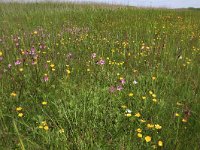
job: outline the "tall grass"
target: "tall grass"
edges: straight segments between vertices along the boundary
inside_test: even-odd
[[[200,91],[199,87],[200,73],[200,20],[200,12],[191,10],[142,9],[118,6],[70,4],[62,3],[36,3],[26,4],[12,3],[6,4],[0,3],[0,10],[0,142],[0,149],[142,149],[173,149],[182,150],[199,149],[200,141]]]

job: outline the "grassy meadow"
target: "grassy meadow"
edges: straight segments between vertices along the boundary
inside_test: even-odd
[[[155,149],[174,150],[200,150],[200,144],[200,19],[200,11],[183,9],[182,10],[150,9],[106,5],[61,3],[29,3],[25,4],[13,3],[0,3],[0,149],[5,150],[15,149],[30,150],[147,150]]]

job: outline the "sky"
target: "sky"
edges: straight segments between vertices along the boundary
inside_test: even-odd
[[[191,7],[200,8],[200,0],[47,0],[50,1],[69,1],[82,2],[84,1],[89,2],[87,1],[96,2],[110,3],[117,4],[121,4],[135,6],[153,7],[160,7],[177,8],[184,8]],[[33,1],[31,2],[40,1],[47,1],[45,0],[0,0],[0,2],[3,1],[9,1],[28,2]]]

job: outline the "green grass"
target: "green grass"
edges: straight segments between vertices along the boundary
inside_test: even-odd
[[[0,149],[62,149],[109,149],[144,150],[152,149],[181,150],[200,149],[200,66],[200,12],[193,10],[142,9],[130,7],[99,5],[92,5],[53,3],[23,4],[13,3],[5,4],[0,3],[0,110]],[[137,128],[142,130],[142,139],[137,136]],[[35,47],[35,54],[30,54],[31,47]],[[152,137],[150,142],[145,141],[146,136]],[[105,65],[97,64],[101,60],[105,60]],[[163,141],[163,146],[159,148],[158,141]],[[91,58],[92,53],[96,53],[96,58]],[[119,86],[123,87],[121,91],[115,89]],[[15,65],[17,59],[21,64]],[[125,84],[122,85],[121,81],[125,79]],[[44,81],[45,76],[49,81]],[[111,86],[115,91],[111,92]],[[150,124],[153,128],[147,128]],[[138,82],[134,85],[134,80]],[[133,96],[128,95],[133,92]],[[159,126],[163,127],[156,130]]]

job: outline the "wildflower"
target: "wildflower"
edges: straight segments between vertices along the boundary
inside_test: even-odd
[[[142,131],[139,127],[136,131],[139,133],[143,132]]]
[[[4,55],[3,54],[1,50],[0,52],[0,56]]]
[[[64,133],[64,129],[62,127],[59,131],[59,133]]]
[[[128,107],[125,105],[120,106],[124,109],[126,109]]]
[[[150,142],[151,141],[151,137],[150,136],[146,136],[145,139],[146,142]]]
[[[125,79],[121,77],[120,76],[120,81],[123,86],[125,83]]]
[[[125,114],[125,116],[130,117],[133,115],[131,114],[127,113],[129,114]]]
[[[133,96],[133,93],[129,93],[128,96],[131,97]]]
[[[53,68],[56,66],[53,64],[51,64],[50,67]]]
[[[135,80],[134,79],[133,84],[137,85],[135,84],[137,84],[139,83]]]
[[[14,92],[13,91],[10,95],[10,96],[15,97],[18,95]]]
[[[151,91],[149,91],[149,94],[152,95],[154,93]]]
[[[153,75],[152,80],[156,80],[156,77],[154,76]]]
[[[133,112],[129,109],[126,109],[126,113],[132,114],[131,113]]]
[[[147,120],[141,119],[140,118],[140,122],[145,123],[146,121]]]
[[[52,71],[55,71],[55,68],[52,68]]]
[[[176,113],[175,112],[175,116],[178,117],[180,116],[180,114]]]
[[[105,63],[106,62],[102,59],[101,59],[96,63],[99,65],[104,65]]]
[[[47,105],[47,101],[43,101],[42,104],[43,105]]]
[[[111,93],[115,92],[115,90],[116,90],[114,86],[111,86],[109,89],[110,94]]]
[[[91,57],[92,59],[96,58],[96,53],[92,53]]]
[[[39,33],[36,31],[33,32],[35,35]]]
[[[117,85],[117,90],[120,91],[124,88],[120,85],[118,87]]]
[[[90,72],[90,69],[88,67],[87,71]]]
[[[50,63],[52,61],[48,60],[47,59],[47,63]]]
[[[42,129],[43,127],[44,126],[40,125],[39,128]]]
[[[69,74],[72,72],[68,69],[66,70],[68,75]]]
[[[136,135],[140,138],[142,138],[142,134],[140,133],[139,133]]]
[[[139,112],[135,114],[135,117],[140,117],[141,115]]]
[[[8,68],[11,68],[12,65],[10,64],[8,64]]]
[[[158,146],[162,147],[163,145],[163,143],[160,139],[158,142]]]
[[[154,125],[152,124],[147,124],[147,128],[154,128]]]
[[[23,117],[23,113],[19,113],[18,116],[19,117]]]
[[[156,98],[156,94],[152,94],[152,97]]]
[[[44,74],[44,80],[46,83],[49,79],[48,75],[46,74]]]
[[[163,127],[158,124],[155,124],[155,128],[157,129],[161,129]]]
[[[15,66],[21,64],[21,62],[22,61],[18,60],[15,62]]]
[[[141,99],[146,100],[146,97],[144,96],[141,97],[143,98]]]
[[[187,121],[187,120],[183,118],[182,121],[182,122],[186,123]]]
[[[44,130],[48,131],[49,129],[48,125],[45,125],[44,128]]]
[[[16,111],[21,111],[22,109],[22,107],[18,107],[17,106]]]
[[[23,68],[20,68],[19,71],[22,72],[23,70]]]
[[[157,99],[153,98],[155,99],[152,99],[153,102],[157,102]]]

